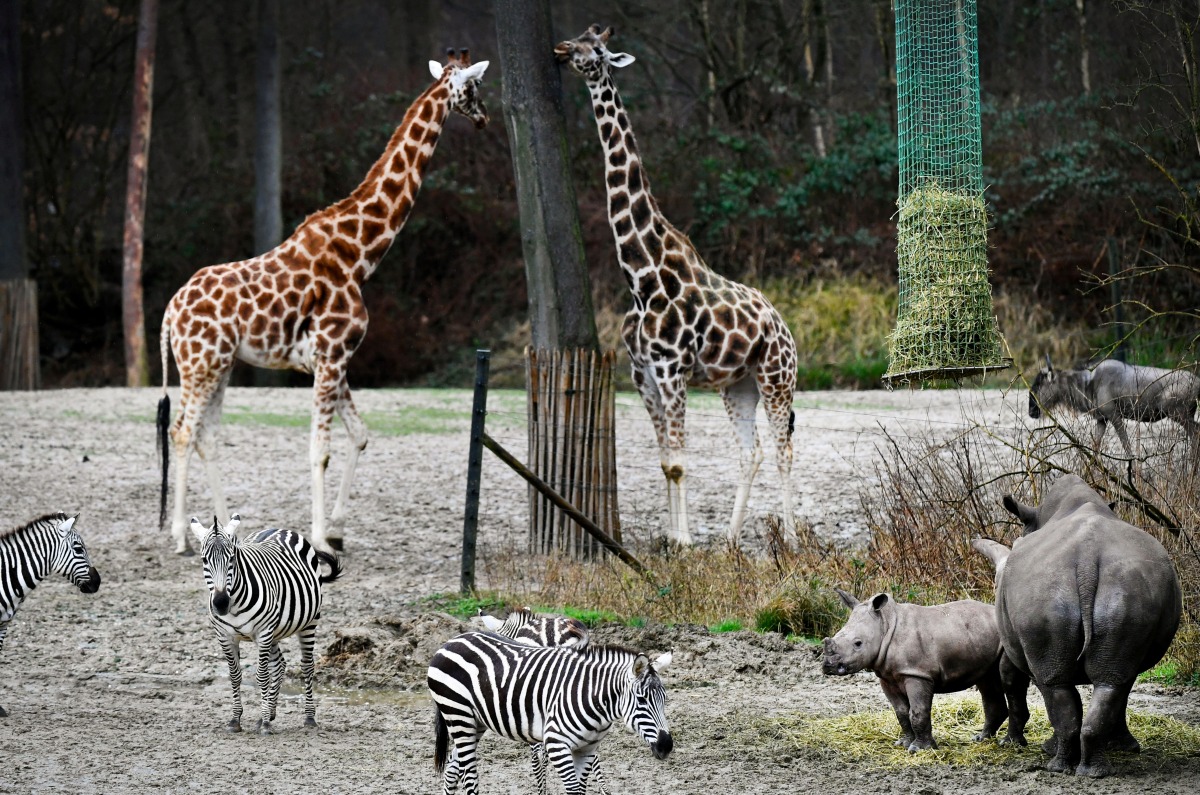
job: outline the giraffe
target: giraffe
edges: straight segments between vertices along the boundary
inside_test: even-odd
[[[367,443],[366,428],[352,401],[346,378],[348,363],[367,332],[368,318],[361,291],[406,221],[450,110],[470,118],[481,129],[489,120],[478,86],[489,62],[484,61],[471,66],[469,52],[449,50],[446,64],[429,61],[434,81],[410,106],[383,154],[349,197],[309,216],[278,247],[251,259],[201,268],[167,304],[161,327],[163,394],[158,407],[158,439],[162,448],[160,530],[165,520],[170,452],[168,451],[168,343],[173,353],[181,383],[180,411],[169,431],[169,440],[177,462],[172,532],[178,554],[191,555],[184,516],[189,456],[194,448],[203,461],[218,517],[229,515],[217,462],[217,435],[223,398],[235,358],[262,368],[293,369],[314,374],[309,466],[312,480],[312,543],[328,551],[342,549],[342,529],[356,462]],[[327,530],[324,489],[333,414],[339,414],[351,440],[349,455]]]
[[[776,461],[782,485],[784,522],[789,531],[794,530],[790,479],[794,414],[791,409],[798,359],[792,334],[777,311],[760,291],[730,280],[709,269],[689,239],[663,216],[652,194],[625,109],[611,73],[634,62],[634,56],[605,49],[614,30],[593,25],[579,37],[557,44],[554,55],[587,82],[604,156],[609,215],[619,262],[633,297],[633,306],[623,320],[622,335],[631,360],[632,377],[654,425],[667,487],[671,539],[681,544],[691,544],[686,497],[685,417],[688,385],[718,389],[738,440],[740,473],[728,535],[730,544],[739,545],[751,486],[764,455],[753,422],[761,398],[775,439]]]

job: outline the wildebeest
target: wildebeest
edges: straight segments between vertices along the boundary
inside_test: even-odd
[[[996,566],[996,614],[1006,659],[1018,670],[1031,676],[1042,695],[1055,734],[1043,747],[1051,756],[1049,770],[1096,777],[1112,772],[1105,750],[1137,751],[1140,747],[1125,721],[1128,697],[1139,673],[1152,668],[1165,653],[1176,632],[1182,614],[1181,589],[1169,553],[1151,535],[1117,517],[1103,498],[1076,475],[1066,475],[1052,485],[1036,509],[1005,496],[1004,507],[1024,522],[1024,534],[1009,548],[995,541],[976,539],[971,545]],[[1086,717],[1076,685],[1094,685]]]
[[[1197,401],[1200,396],[1200,378],[1188,371],[1133,365],[1110,359],[1102,360],[1092,370],[1055,370],[1048,354],[1045,365],[1035,377],[1029,392],[1029,417],[1041,418],[1042,411],[1064,406],[1076,412],[1090,415],[1097,423],[1095,443],[1098,448],[1109,424],[1113,426],[1127,455],[1132,456],[1134,452],[1123,420],[1154,423],[1164,419],[1172,419],[1183,427],[1190,438],[1192,455],[1196,455],[1200,441],[1200,422],[1196,421]]]

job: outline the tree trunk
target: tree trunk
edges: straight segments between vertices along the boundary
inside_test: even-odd
[[[25,230],[26,222],[23,198],[23,144],[22,129],[23,113],[21,93],[19,7],[18,2],[0,2],[0,280],[24,279],[28,274],[25,247]]]
[[[22,129],[23,113],[21,89],[19,7],[15,0],[0,1],[0,390],[29,390],[38,388],[40,377],[38,355],[37,296],[36,283],[29,279],[25,247],[25,217],[23,197],[23,148]]]
[[[570,168],[563,111],[561,77],[552,50],[554,40],[547,0],[497,0],[495,6],[497,36],[503,77],[504,116],[515,173],[534,348],[598,348],[589,279]]]
[[[126,382],[128,386],[144,386],[149,384],[144,321],[142,274],[144,223],[152,109],[153,80],[158,0],[142,0],[137,35],[129,159],[126,193],[126,206],[124,238],[123,299],[123,319],[125,346]]]
[[[1091,95],[1091,84],[1089,62],[1090,51],[1087,30],[1087,18],[1085,0],[1076,0],[1076,5],[1078,22],[1080,46],[1080,65],[1081,83],[1085,95]]]
[[[283,235],[281,200],[281,180],[282,158],[280,96],[281,79],[278,35],[280,14],[278,0],[258,0],[257,33],[255,139],[255,170],[254,251],[256,255],[272,249],[282,241]],[[257,386],[285,386],[288,382],[287,371],[254,368],[253,382]]]

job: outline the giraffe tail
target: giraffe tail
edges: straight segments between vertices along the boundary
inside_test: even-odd
[[[169,447],[170,402],[168,393],[169,359],[168,360],[170,327],[168,320],[169,313],[164,315],[160,336],[160,351],[162,362],[163,394],[157,406],[157,446],[161,461],[161,473],[159,531],[163,529],[165,522],[168,485],[168,476],[170,452]]]

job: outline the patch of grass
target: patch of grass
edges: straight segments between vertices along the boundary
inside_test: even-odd
[[[549,610],[545,612],[557,612],[580,621],[589,628],[593,628],[602,622],[613,622],[622,623],[621,618],[611,611],[580,608],[565,606],[561,611],[555,610]]]
[[[307,412],[303,414],[289,414],[255,411],[238,407],[229,407],[224,410],[222,417],[222,423],[233,425],[260,425],[274,427],[309,427],[311,423],[311,415]]]
[[[710,631],[715,634],[719,634],[740,631],[744,628],[742,622],[736,619],[727,619],[711,626]]]
[[[755,628],[761,631],[773,631],[788,635],[819,638],[832,636],[843,625],[847,611],[828,583],[821,576],[796,577],[782,584],[775,595],[755,615]]]
[[[1178,684],[1182,683],[1182,678],[1179,673],[1178,667],[1175,662],[1168,660],[1164,660],[1153,668],[1140,674],[1137,679],[1138,682],[1152,682],[1162,684]]]
[[[458,594],[436,594],[422,598],[419,602],[424,608],[447,613],[464,619],[476,616],[480,610],[489,614],[493,614],[498,611],[503,612],[508,610],[507,603],[497,595],[480,592],[470,596],[462,596]]]
[[[932,709],[932,727],[938,749],[911,753],[892,744],[901,733],[893,711],[858,713],[835,718],[819,718],[801,715],[771,721],[773,732],[777,738],[798,749],[832,749],[848,760],[866,764],[877,769],[913,768],[930,766],[985,767],[1006,765],[1043,759],[1039,746],[1052,734],[1044,707],[1032,707],[1026,734],[1029,744],[1025,749],[1001,744],[994,739],[975,743],[972,738],[983,724],[982,708],[978,699],[934,698]],[[1200,729],[1168,717],[1130,711],[1128,718],[1130,729],[1142,744],[1144,758],[1156,760],[1180,759],[1200,754]],[[1113,754],[1118,759],[1133,760],[1133,754]]]

